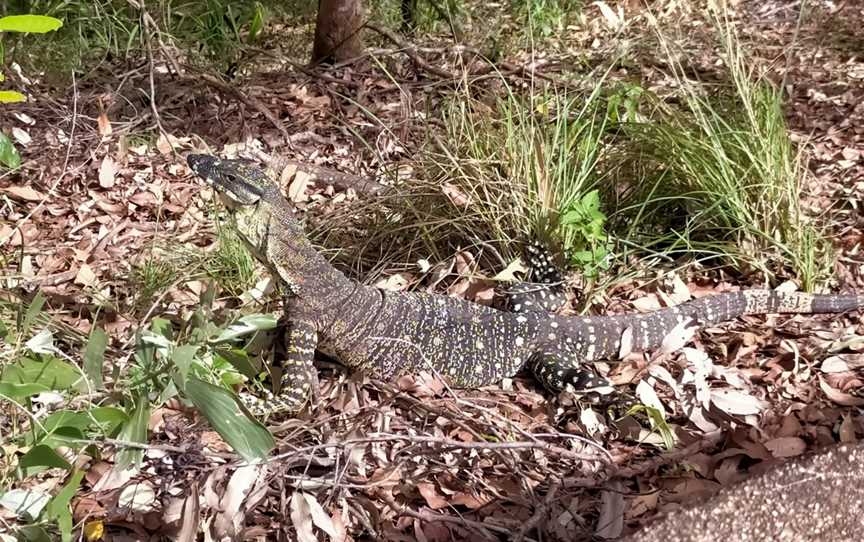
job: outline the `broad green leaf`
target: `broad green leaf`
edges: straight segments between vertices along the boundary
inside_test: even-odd
[[[272,314],[251,314],[243,316],[238,320],[241,322],[250,325],[261,331],[273,329],[277,327],[277,318]]]
[[[90,425],[92,420],[86,412],[67,410],[60,410],[53,413],[43,420],[40,427],[44,428],[45,432],[50,432],[55,430],[60,427],[67,426],[74,427],[82,430]]]
[[[0,103],[20,103],[26,101],[26,96],[20,92],[8,90],[0,90]]]
[[[0,164],[10,169],[14,169],[20,166],[20,156],[8,136],[0,132]]]
[[[91,334],[84,352],[84,371],[91,383],[91,387],[95,390],[101,390],[104,386],[102,377],[102,373],[104,361],[104,354],[107,346],[108,338],[107,334],[100,328],[94,328]]]
[[[89,410],[83,411],[61,410],[53,413],[43,420],[36,430],[35,438],[43,444],[55,445],[61,442],[65,444],[71,443],[75,445],[74,440],[80,440],[85,438],[83,431],[92,427],[102,436],[111,436],[119,425],[128,420],[128,416],[123,410],[113,407],[96,407]],[[32,433],[28,433],[28,437],[24,440],[29,444],[34,444]]]
[[[62,446],[77,449],[81,448],[86,437],[81,429],[71,426],[60,426],[44,436],[39,440],[39,444],[54,448]]]
[[[181,380],[180,387],[182,388],[185,384],[185,380],[188,375],[198,347],[197,345],[183,345],[173,349],[171,356],[171,360],[177,369],[177,373]]]
[[[244,350],[237,348],[226,349],[221,348],[216,352],[217,362],[223,361],[228,363],[241,373],[248,378],[253,379],[258,376],[258,370],[250,360],[248,355]]]
[[[141,333],[140,342],[148,346],[153,346],[163,354],[166,356],[172,344],[170,339],[158,333],[149,330],[145,330]]]
[[[37,317],[41,312],[46,300],[45,295],[39,290],[34,296],[32,300],[28,305],[27,310],[19,327],[19,332],[23,335],[28,335],[31,327]],[[2,160],[2,156],[0,156],[0,160]]]
[[[586,211],[591,211],[599,209],[600,201],[599,194],[599,190],[592,190],[584,195],[581,201],[581,204]]]
[[[53,356],[40,356],[41,360],[28,357],[19,359],[16,363],[6,365],[0,378],[3,382],[25,384],[40,384],[54,390],[62,391],[74,388],[83,391],[87,390],[76,367]]]
[[[42,511],[50,500],[50,495],[35,491],[23,489],[14,489],[0,495],[0,506],[9,510],[21,517],[31,520],[38,518]]]
[[[169,341],[171,341],[173,337],[173,326],[170,320],[156,317],[152,320],[150,330],[154,333],[163,337]]]
[[[41,384],[25,383],[24,384],[11,382],[0,382],[0,395],[12,399],[22,399],[51,390],[48,387]]]
[[[114,407],[96,407],[86,412],[96,423],[99,431],[105,436],[110,436],[115,432],[116,428],[125,422],[129,419],[128,415],[121,409]]]
[[[53,17],[38,15],[26,14],[28,15],[14,15],[0,18],[0,32],[4,31],[8,31],[32,33],[45,33],[59,29],[63,25],[62,21]]]
[[[42,527],[37,525],[27,525],[20,527],[17,531],[20,542],[53,542],[52,539]]]
[[[207,419],[211,425],[239,455],[249,462],[265,459],[275,445],[271,434],[259,422],[249,419],[240,408],[233,394],[222,388],[191,377],[186,384],[185,395],[201,412]]]
[[[84,476],[84,471],[76,470],[70,477],[66,484],[51,500],[46,507],[45,512],[45,516],[49,519],[57,520],[61,530],[61,541],[66,542],[72,540],[72,519],[69,505],[72,498],[75,494]]]
[[[53,468],[72,469],[72,465],[70,464],[52,448],[48,446],[40,444],[32,448],[23,456],[19,460],[19,466],[23,469],[28,469],[32,467],[48,467]]]
[[[271,314],[254,314],[245,316],[229,326],[215,339],[211,340],[211,343],[218,343],[231,341],[242,337],[247,336],[259,331],[265,331],[275,329],[277,325],[277,318]]]
[[[150,412],[150,406],[146,395],[140,395],[137,400],[135,408],[130,419],[124,424],[117,440],[138,443],[146,443],[147,431]],[[138,464],[143,456],[143,449],[125,447],[117,453],[115,464],[118,469],[124,469],[134,463]]]

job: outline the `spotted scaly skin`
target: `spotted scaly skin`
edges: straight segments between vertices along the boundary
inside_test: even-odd
[[[236,219],[238,231],[255,256],[288,286],[292,294],[285,299],[286,348],[280,394],[266,399],[245,399],[255,413],[299,410],[308,399],[314,368],[312,364],[315,349],[350,367],[386,379],[423,370],[441,374],[457,387],[477,387],[495,383],[527,366],[549,391],[569,390],[582,391],[606,385],[605,380],[585,369],[585,363],[618,356],[624,336],[634,351],[656,348],[677,324],[693,321],[701,325],[717,323],[743,315],[761,313],[816,313],[854,311],[864,306],[864,295],[816,295],[758,290],[725,293],[646,314],[591,317],[562,316],[526,309],[521,312],[506,312],[441,295],[387,291],[363,285],[344,276],[317,252],[304,234],[291,207],[276,185],[261,169],[243,160],[223,160],[207,155],[189,155],[189,166],[220,193]]]

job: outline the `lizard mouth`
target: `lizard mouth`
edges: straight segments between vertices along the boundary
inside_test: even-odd
[[[234,168],[226,167],[226,163],[214,156],[202,154],[189,154],[186,159],[190,168],[209,185],[215,188],[220,194],[222,200],[232,208],[242,205],[253,205],[261,198],[261,188],[246,179]]]
[[[211,175],[215,167],[219,163],[219,159],[215,156],[202,154],[191,154],[187,156],[187,163],[190,168],[194,172],[200,177],[212,185],[213,183]]]

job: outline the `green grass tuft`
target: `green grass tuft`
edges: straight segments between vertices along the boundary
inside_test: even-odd
[[[168,289],[177,279],[182,272],[177,262],[158,256],[151,251],[136,265],[132,267],[130,279],[135,294],[133,304],[138,309],[142,308]]]
[[[680,105],[656,100],[652,120],[631,125],[626,132],[632,138],[631,167],[644,175],[635,186],[614,221],[631,225],[627,238],[670,253],[685,251],[696,257],[722,256],[743,267],[752,267],[772,276],[794,274],[805,289],[812,290],[830,271],[830,247],[818,225],[803,213],[800,203],[807,175],[790,140],[784,119],[782,94],[769,81],[755,77],[731,28],[719,25],[730,82],[729,87],[705,91],[711,87],[688,78],[661,35],[661,39],[673,67]]]
[[[227,292],[232,295],[237,296],[254,286],[256,277],[256,261],[234,229],[224,224],[219,224],[217,230],[218,242],[215,250],[207,255],[202,263],[205,273],[212,278]]]

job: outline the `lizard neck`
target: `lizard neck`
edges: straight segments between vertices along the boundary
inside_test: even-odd
[[[267,247],[266,264],[292,289],[294,294],[313,314],[317,319],[323,317],[335,307],[341,305],[345,298],[355,290],[356,284],[329,263],[308,240],[299,224],[294,223],[284,225],[277,230],[280,234],[270,237]]]

